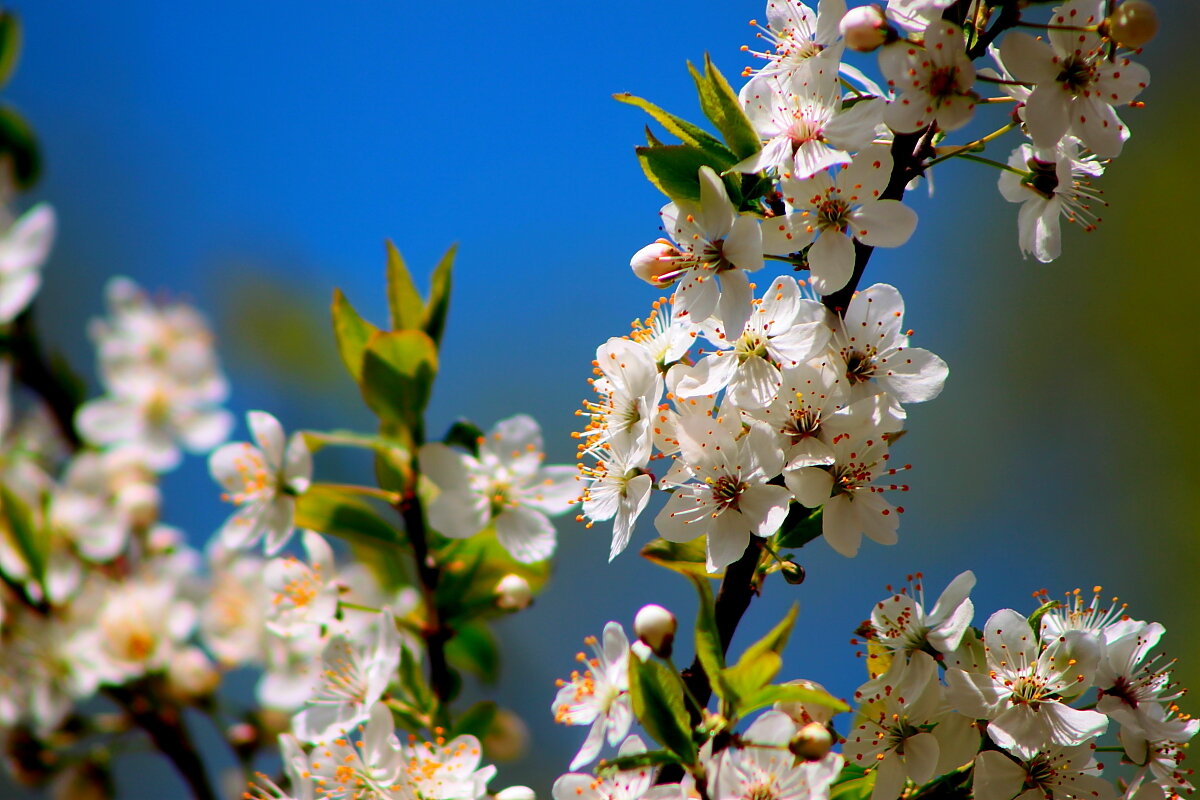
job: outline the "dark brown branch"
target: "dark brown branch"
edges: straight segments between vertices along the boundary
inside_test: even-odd
[[[430,673],[430,685],[438,700],[444,703],[453,691],[453,682],[446,656],[445,646],[454,633],[443,623],[437,601],[437,590],[440,579],[440,572],[429,551],[429,535],[420,501],[415,495],[407,495],[398,507],[404,522],[407,535],[412,548],[424,600],[426,618],[422,634],[427,647]]]

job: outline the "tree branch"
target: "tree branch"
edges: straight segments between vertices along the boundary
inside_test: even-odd
[[[126,686],[105,688],[104,692],[126,712],[135,725],[146,733],[157,750],[169,760],[187,784],[195,800],[218,800],[209,780],[203,764],[183,722],[181,708],[161,698],[161,693],[141,692]]]
[[[439,568],[430,555],[427,529],[422,506],[414,493],[408,493],[398,505],[413,552],[424,601],[426,618],[422,633],[427,647],[430,673],[430,685],[439,701],[445,703],[453,689],[453,684],[446,656],[445,647],[453,632],[443,624],[436,597],[440,576]]]

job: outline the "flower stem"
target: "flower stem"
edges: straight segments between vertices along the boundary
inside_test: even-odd
[[[429,549],[429,535],[421,503],[414,490],[407,493],[396,506],[403,519],[409,542],[412,548],[425,606],[425,624],[421,632],[427,646],[431,689],[442,704],[449,698],[453,687],[452,678],[446,656],[445,645],[453,635],[453,631],[444,624],[437,601],[437,590],[440,579],[440,569]]]
[[[1017,126],[1017,122],[1011,122],[983,137],[944,153],[931,160],[925,165],[926,169],[951,158],[984,146],[988,143],[1000,137]]]

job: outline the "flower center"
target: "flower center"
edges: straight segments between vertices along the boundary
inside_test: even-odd
[[[730,508],[737,509],[740,496],[747,487],[745,483],[737,478],[730,476],[723,476],[716,480],[712,487],[712,498],[724,508]]]
[[[1096,71],[1095,66],[1091,59],[1073,56],[1066,59],[1057,79],[1071,94],[1080,94],[1094,83],[1096,78]]]
[[[960,93],[957,87],[959,70],[957,66],[948,66],[935,69],[930,76],[928,84],[928,93],[935,99],[947,99]]]
[[[848,203],[837,197],[826,197],[817,207],[817,225],[824,230],[843,231],[849,222],[850,212],[850,207]]]
[[[873,378],[876,367],[872,354],[865,353],[854,348],[847,353],[843,352],[844,357],[847,365],[846,376],[851,385],[868,382]]]

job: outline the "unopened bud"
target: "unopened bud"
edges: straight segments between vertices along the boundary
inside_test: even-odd
[[[817,722],[813,722],[802,727],[789,743],[789,750],[797,757],[812,761],[821,759],[830,752],[833,742],[833,737],[826,725]]]
[[[121,488],[116,497],[117,508],[127,515],[132,525],[138,528],[146,528],[157,521],[161,502],[161,495],[157,486],[153,484],[144,482],[131,482]]]
[[[230,725],[226,730],[226,739],[235,749],[241,749],[256,744],[259,740],[259,732],[255,726],[246,722],[240,722]]]
[[[816,722],[823,725],[829,723],[835,712],[827,706],[815,703],[805,703],[801,701],[793,701],[791,702],[778,702],[774,704],[775,709],[784,712],[798,724],[805,725]],[[815,682],[807,680],[793,680],[785,683],[784,686],[798,686],[803,688],[821,692],[825,692],[824,687]]]
[[[889,26],[883,9],[877,5],[866,5],[853,8],[844,15],[839,26],[846,47],[857,52],[872,52],[895,37],[895,33]]]
[[[634,623],[634,630],[639,639],[651,649],[654,654],[662,658],[669,658],[672,652],[673,642],[677,627],[676,619],[670,611],[656,604],[645,605],[637,614]]]
[[[499,762],[514,761],[524,756],[528,748],[529,738],[528,728],[519,715],[508,709],[499,709],[482,743],[489,760]]]
[[[675,260],[681,254],[670,242],[664,239],[660,239],[655,242],[642,248],[631,258],[630,266],[637,277],[654,286],[665,286],[670,284],[673,278],[663,278],[678,269]]]
[[[533,598],[533,592],[527,580],[518,574],[507,574],[496,584],[496,605],[500,608],[514,611],[523,609],[529,606]]]
[[[792,561],[782,561],[780,569],[786,581],[791,584],[798,585],[804,582],[806,575],[804,568],[798,564]]]
[[[1103,22],[1103,27],[1109,37],[1121,46],[1132,49],[1141,48],[1156,35],[1159,25],[1156,9],[1152,4],[1143,0],[1126,0]]]
[[[536,800],[536,794],[532,789],[526,786],[516,785],[506,788],[496,793],[495,800]]]

